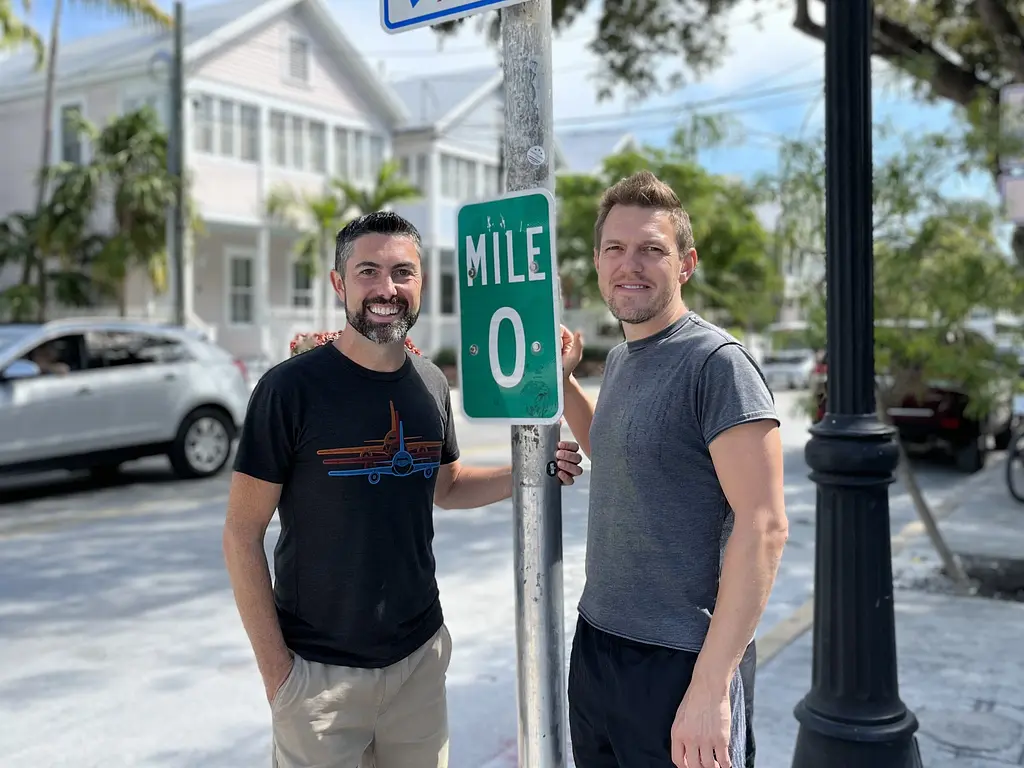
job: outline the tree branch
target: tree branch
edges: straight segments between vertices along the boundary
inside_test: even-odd
[[[935,96],[952,101],[960,106],[967,106],[980,94],[994,100],[998,92],[987,83],[948,59],[927,42],[903,25],[876,13],[873,52],[891,64],[920,78],[927,82]],[[816,23],[811,17],[809,9],[810,0],[795,0],[794,29],[824,43],[826,26]]]
[[[992,36],[1000,56],[1018,80],[1024,80],[1024,51],[1021,47],[1022,28],[1003,0],[976,0],[976,6],[980,18]]]

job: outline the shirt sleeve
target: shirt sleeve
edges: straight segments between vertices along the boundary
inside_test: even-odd
[[[258,383],[251,396],[241,432],[234,467],[236,471],[270,483],[283,484],[290,474],[293,462],[295,435],[293,419],[281,394],[275,386],[264,378]]]
[[[443,465],[452,463],[459,459],[460,453],[456,432],[454,414],[451,401],[450,389],[446,387],[445,406],[445,415],[444,438],[440,463]]]
[[[723,432],[737,425],[767,419],[780,424],[772,394],[757,364],[740,344],[728,343],[715,350],[707,359],[698,377],[695,408],[705,444],[709,445]]]

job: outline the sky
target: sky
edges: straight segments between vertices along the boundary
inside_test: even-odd
[[[776,170],[779,138],[819,134],[824,123],[823,94],[824,61],[822,44],[792,29],[792,0],[742,0],[730,15],[728,49],[722,65],[700,81],[688,83],[679,90],[632,104],[624,92],[599,104],[595,79],[599,72],[598,59],[586,49],[596,27],[601,0],[590,0],[587,11],[553,42],[554,100],[555,122],[558,130],[620,127],[635,134],[642,143],[664,144],[678,120],[696,114],[728,113],[743,125],[744,139],[739,145],[703,153],[702,160],[709,171],[745,177]],[[458,34],[443,41],[429,28],[392,35],[381,28],[378,0],[327,0],[348,37],[378,71],[391,79],[476,68],[498,63],[497,54],[479,29],[479,22],[492,18],[486,14],[468,19]],[[876,63],[873,111],[876,121],[889,121],[911,131],[938,130],[952,123],[951,110],[944,106],[924,106],[914,103],[884,64]],[[65,39],[81,37],[122,24],[116,17],[95,11],[83,3],[68,0],[62,32]],[[951,189],[969,195],[994,195],[991,179],[981,176],[970,180],[951,182]],[[36,0],[31,16],[39,30],[47,30],[54,0]],[[210,0],[186,0],[185,9],[204,3]],[[876,154],[883,154],[894,147],[876,147]],[[162,6],[170,8],[170,0],[158,0]]]

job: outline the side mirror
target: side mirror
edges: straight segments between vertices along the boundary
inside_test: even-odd
[[[14,361],[4,369],[0,377],[6,380],[24,379],[36,377],[41,375],[41,370],[37,364],[31,361],[22,359]]]

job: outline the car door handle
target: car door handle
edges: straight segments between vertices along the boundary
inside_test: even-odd
[[[90,387],[81,387],[77,392],[78,395],[86,395],[91,394],[92,391]]]
[[[166,373],[163,378],[167,381],[172,381],[177,379],[177,374],[173,373]]]

